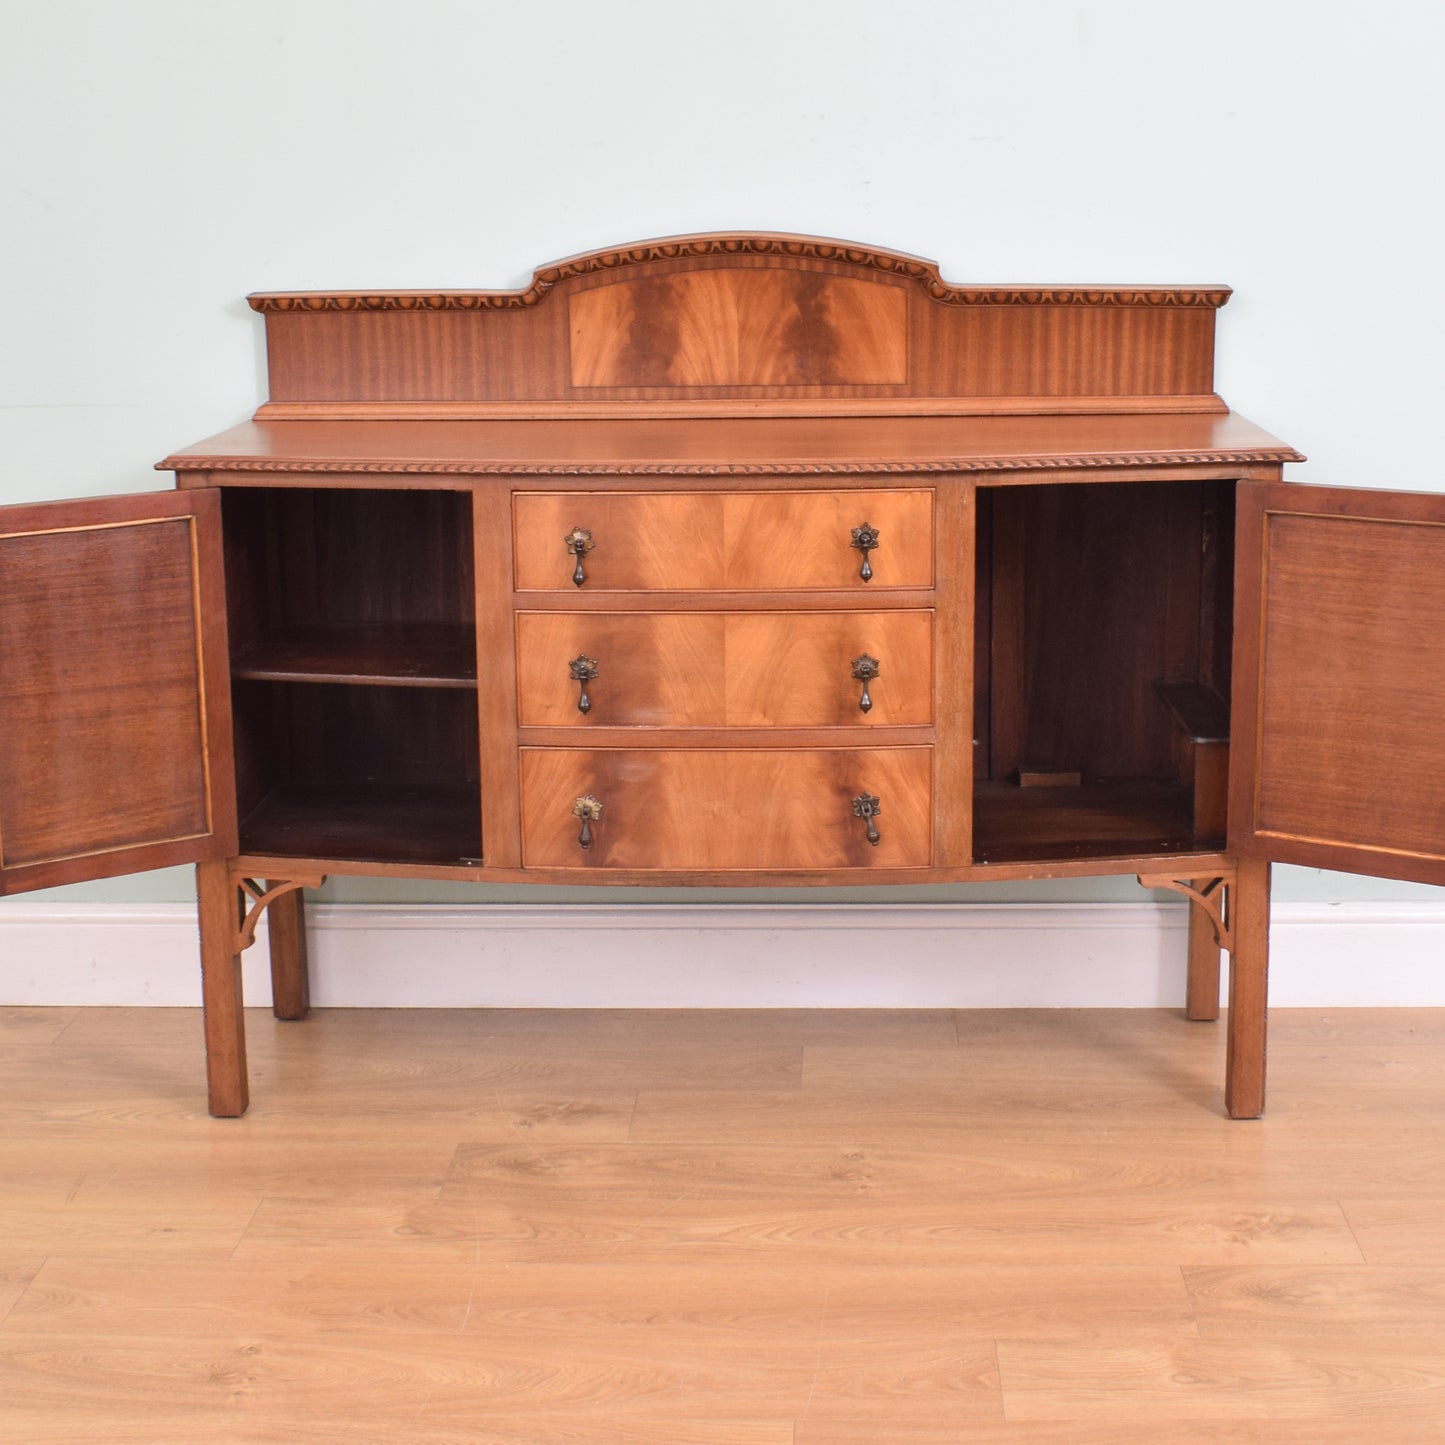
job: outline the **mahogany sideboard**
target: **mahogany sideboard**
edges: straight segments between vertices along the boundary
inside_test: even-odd
[[[1281,469],[1300,455],[1231,412],[1213,391],[1213,327],[1226,287],[955,287],[929,261],[805,236],[729,233],[650,242],[557,262],[519,291],[253,295],[267,332],[271,397],[250,423],[167,458],[177,491],[0,509],[0,893],[196,862],[210,1109],[237,1115],[248,1106],[239,956],[268,916],[276,1013],[299,1018],[308,1008],[302,890],[340,873],[550,883],[873,884],[1129,875],[1190,900],[1188,1015],[1217,1017],[1221,949],[1230,955],[1226,1109],[1241,1118],[1264,1108],[1269,869],[1272,860],[1445,884],[1445,496],[1292,485]]]

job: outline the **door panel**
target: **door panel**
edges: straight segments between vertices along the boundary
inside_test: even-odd
[[[1234,733],[1231,768],[1230,847],[1240,855],[1410,880],[1445,884],[1445,497],[1247,482],[1239,494]]]
[[[228,855],[236,848],[217,493],[196,491],[0,509],[0,894]]]

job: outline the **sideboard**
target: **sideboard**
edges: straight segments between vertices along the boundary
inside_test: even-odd
[[[268,919],[276,1013],[299,1019],[308,1007],[302,890],[342,874],[542,883],[869,885],[1129,875],[1189,899],[1189,1017],[1217,1017],[1221,949],[1230,956],[1226,1111],[1242,1119],[1264,1108],[1270,861],[1445,884],[1445,496],[1299,486],[1281,478],[1298,453],[1231,412],[1213,391],[1214,327],[1226,287],[956,287],[928,261],[871,247],[779,234],[717,234],[647,242],[555,263],[520,290],[253,295],[267,333],[270,397],[249,423],[166,458],[176,491],[0,509],[0,893],[196,862],[210,1111],[237,1116],[248,1103],[239,955]]]

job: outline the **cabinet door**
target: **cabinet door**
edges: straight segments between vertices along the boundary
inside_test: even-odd
[[[0,895],[228,855],[237,850],[218,493],[195,491],[0,508]]]
[[[1243,856],[1445,885],[1445,496],[1328,488],[1279,483],[1244,483],[1239,490],[1236,588],[1234,702],[1229,837],[1231,851]]]

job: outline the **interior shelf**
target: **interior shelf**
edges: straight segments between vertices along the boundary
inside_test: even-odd
[[[242,852],[363,861],[451,865],[479,860],[481,852],[479,795],[474,785],[366,785],[344,786],[289,785],[271,790],[241,823],[240,840]]]
[[[330,623],[276,628],[257,635],[232,660],[232,675],[240,679],[286,682],[317,682],[414,687],[472,688],[477,678],[474,630],[469,625],[435,622],[394,622],[390,623]]]
[[[1079,787],[1021,788],[1007,782],[977,781],[974,789],[974,857],[980,863],[1023,862],[1073,858],[1125,856],[1194,851],[1210,845],[1193,837],[1191,793],[1185,786],[1170,781],[1150,780],[1093,780]]]

